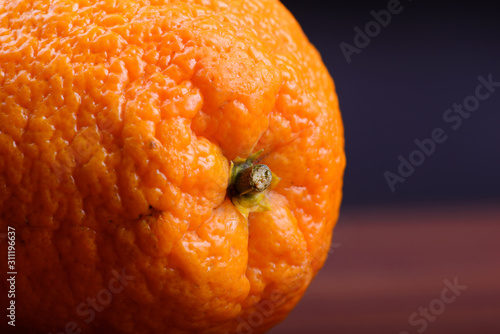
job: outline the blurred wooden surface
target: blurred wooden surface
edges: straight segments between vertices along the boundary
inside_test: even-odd
[[[459,205],[455,206],[426,208],[374,209],[344,210],[335,230],[333,241],[337,246],[299,304],[285,321],[271,330],[270,334],[319,333],[351,334],[411,334],[415,333],[438,334],[500,334],[500,204],[496,205],[470,207]],[[435,299],[440,299],[445,280],[453,281],[456,276],[460,285],[466,285],[467,289],[451,303],[432,321],[428,321],[425,330],[422,325],[410,325],[409,316],[421,307],[427,307]],[[426,319],[419,315],[416,319]]]

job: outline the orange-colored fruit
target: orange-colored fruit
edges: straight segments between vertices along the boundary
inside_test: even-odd
[[[262,333],[284,318],[297,302],[325,260],[339,209],[344,166],[343,131],[334,85],[316,50],[311,46],[291,14],[276,0],[207,1],[123,0],[0,0],[0,208],[1,234],[15,228],[15,328],[22,332],[47,333],[188,333]],[[269,211],[256,210],[246,217],[237,210],[227,191],[231,162],[262,150],[258,163],[267,165],[281,181],[263,193]],[[7,237],[0,239],[2,309],[10,305],[7,259]],[[4,318],[1,323],[2,332],[14,332]]]

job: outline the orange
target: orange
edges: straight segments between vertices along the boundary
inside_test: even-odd
[[[288,11],[276,0],[215,1],[115,0],[0,0],[0,209],[1,233],[14,230],[15,298],[7,297],[11,287],[6,263],[9,237],[0,239],[2,309],[15,302],[15,327],[19,332],[48,333],[180,333],[262,333],[280,321],[294,307],[325,260],[339,209],[343,172],[345,164],[342,121],[332,80],[319,55]],[[251,156],[274,172],[273,186],[253,198],[230,191],[230,171]],[[1,320],[2,332],[15,332],[5,319]],[[255,200],[249,205],[242,198]]]

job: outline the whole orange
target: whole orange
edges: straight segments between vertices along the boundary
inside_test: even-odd
[[[320,57],[290,13],[276,0],[207,1],[125,0],[0,0],[0,216],[1,298],[3,311],[14,302],[15,328],[3,318],[1,332],[66,333],[262,333],[280,321],[294,307],[325,260],[338,214],[345,161],[342,122],[332,80]],[[231,175],[249,156],[246,167],[264,163],[274,173],[272,189],[246,194],[235,192]]]

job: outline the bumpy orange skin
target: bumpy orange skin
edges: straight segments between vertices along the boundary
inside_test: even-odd
[[[16,229],[16,330],[37,333],[64,333],[79,329],[84,333],[260,333],[282,320],[294,306],[326,259],[340,204],[343,171],[345,164],[342,122],[332,81],[319,56],[289,12],[276,0],[209,1],[119,0],[0,0],[0,233],[7,233],[7,225]],[[248,220],[237,211],[226,194],[231,160],[264,149],[262,159],[282,181],[268,193],[272,211],[250,214]],[[7,309],[7,239],[0,239],[1,308]],[[122,285],[114,277],[123,273],[133,278]],[[14,330],[1,320],[2,332]]]

